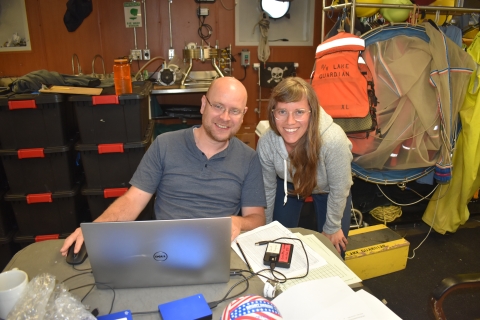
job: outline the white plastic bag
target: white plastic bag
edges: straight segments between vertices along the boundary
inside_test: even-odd
[[[68,288],[63,284],[56,284],[55,276],[45,273],[37,276],[30,281],[27,286],[22,295],[17,302],[14,307],[8,315],[6,320],[27,320],[60,319],[68,319],[95,320],[96,318],[89,312],[85,308],[82,303],[68,292]]]

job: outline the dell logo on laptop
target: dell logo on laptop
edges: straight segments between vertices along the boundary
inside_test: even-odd
[[[165,261],[168,257],[168,256],[165,252],[159,251],[160,252],[156,252],[153,256],[153,258],[157,261]]]

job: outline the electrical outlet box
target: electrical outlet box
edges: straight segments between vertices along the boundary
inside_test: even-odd
[[[149,60],[151,59],[150,50],[148,49],[144,49],[143,52],[143,56],[142,54],[143,60]]]
[[[197,11],[197,15],[200,16],[208,16],[209,14],[209,9],[207,8],[203,8],[199,7]]]
[[[173,49],[169,49],[168,52],[168,57],[169,61],[173,59],[175,55],[175,50]]]
[[[142,60],[142,50],[138,49],[134,49],[130,50],[130,55],[131,55],[133,60]]]
[[[250,65],[250,51],[246,49],[243,49],[241,52],[241,59],[240,61],[241,65],[245,67]]]

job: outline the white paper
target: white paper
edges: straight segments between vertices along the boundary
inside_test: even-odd
[[[368,307],[372,310],[375,315],[376,319],[391,320],[401,320],[401,318],[399,317],[384,304],[379,300],[373,296],[369,293],[363,290],[360,290],[355,293],[362,301],[364,305],[368,305]]]
[[[348,295],[353,294],[353,290],[338,277],[333,277],[324,279],[314,280],[301,283],[290,288],[271,301],[279,310],[284,320],[288,320],[309,319],[313,316],[318,314],[322,310],[326,309],[331,305],[342,299]]]
[[[312,315],[304,320],[315,320],[319,319],[340,320],[372,320],[385,319],[376,317],[375,314],[368,306],[364,305],[362,300],[355,292],[351,291],[351,292],[340,298],[328,307],[324,309],[319,310],[315,315]]]
[[[252,269],[256,273],[266,269],[262,274],[272,278],[269,268],[263,264],[263,258],[265,253],[266,245],[255,245],[255,243],[263,241],[271,241],[281,237],[290,238],[299,238],[278,222],[278,220],[271,223],[240,235],[232,242],[231,247],[238,255],[244,261],[243,257],[236,243],[238,241]],[[305,254],[300,241],[282,239],[277,242],[292,243],[294,246],[292,261],[290,268],[282,268],[276,267],[275,270],[279,271],[288,278],[300,276],[306,273],[307,263]],[[325,260],[311,248],[307,244],[303,244],[308,255],[308,264],[310,269],[320,267],[326,264]],[[261,277],[262,281],[266,282],[267,278]]]
[[[376,298],[363,290],[355,292],[342,280],[338,277],[333,277],[322,279],[309,281],[293,286],[271,301],[278,309],[281,315],[284,320],[316,320],[320,319],[339,320],[402,320]]]
[[[328,263],[318,268],[311,268],[307,277],[299,279],[290,280],[285,283],[279,284],[280,289],[284,291],[294,285],[301,283],[301,282],[338,276],[347,284],[361,283],[361,279],[351,270],[348,267],[343,261],[338,258],[338,256],[327,247],[313,234],[307,235],[303,235],[296,233],[295,235],[316,252]]]

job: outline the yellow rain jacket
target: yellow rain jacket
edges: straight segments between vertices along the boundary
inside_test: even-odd
[[[452,178],[449,184],[439,186],[432,197],[423,216],[423,221],[430,225],[439,233],[444,234],[447,232],[455,232],[459,226],[465,223],[469,217],[469,211],[467,205],[473,195],[480,187],[480,98],[479,94],[480,82],[480,33],[478,33],[467,51],[477,64],[476,72],[472,73],[465,99],[459,113],[463,130],[460,131],[453,156],[453,165]]]

